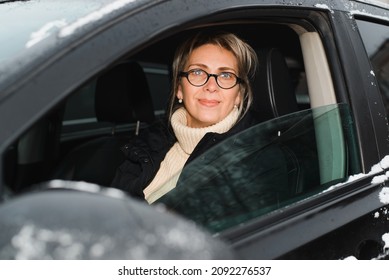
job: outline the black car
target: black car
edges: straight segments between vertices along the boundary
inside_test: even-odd
[[[130,258],[216,258],[261,259],[388,259],[389,251],[389,156],[389,5],[379,1],[239,0],[210,1],[86,0],[53,1],[47,0],[0,1],[0,151],[1,155],[0,252],[1,258]],[[256,50],[260,62],[253,82],[255,110],[261,115],[262,122],[220,143],[190,164],[180,176],[180,186],[150,206],[109,187],[116,169],[125,158],[120,148],[155,121],[164,116],[170,89],[171,63],[175,48],[186,38],[198,30],[221,30],[236,33]],[[158,247],[145,232],[166,236],[168,231],[157,231],[162,227],[176,229],[188,238],[180,241],[188,244],[195,240],[202,240],[193,254],[188,253],[191,246],[171,249],[166,242]],[[88,251],[77,250],[70,254],[58,254],[58,248],[72,249],[75,243],[88,244]],[[68,244],[59,238],[38,239],[40,230],[50,230],[57,237],[66,233]],[[18,238],[26,233],[32,249],[27,252]],[[150,256],[138,248],[143,243],[154,252]],[[98,241],[101,246],[96,249],[93,244]]]

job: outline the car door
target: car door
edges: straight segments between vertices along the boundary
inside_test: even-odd
[[[387,242],[389,226],[387,220],[387,178],[385,174],[387,167],[387,141],[388,129],[385,112],[377,86],[385,81],[382,76],[376,81],[374,63],[372,68],[360,36],[367,36],[360,23],[356,23],[354,18],[359,16],[368,21],[375,21],[388,12],[371,5],[363,5],[359,3],[352,3],[354,11],[344,11],[330,10],[329,20],[331,21],[336,48],[327,45],[327,54],[334,71],[333,79],[348,87],[347,96],[343,96],[344,91],[338,90],[338,98],[349,98],[355,124],[362,164],[363,172],[350,177],[344,184],[335,185],[327,191],[300,204],[293,205],[284,211],[264,218],[243,229],[232,230],[225,234],[225,238],[232,240],[239,252],[249,258],[262,253],[265,258],[300,259],[343,259],[349,257],[361,259],[387,258]],[[375,41],[370,43],[380,50],[384,48],[384,43],[379,44]],[[389,34],[380,32],[377,36],[386,41]],[[336,69],[336,63],[332,59],[336,57],[341,61],[340,69]],[[377,14],[367,19],[366,13]],[[386,22],[381,22],[381,29],[385,29]],[[361,33],[357,32],[356,26],[360,27]],[[380,160],[375,164],[377,156]]]
[[[384,156],[389,153],[386,141],[388,135],[385,109],[377,88],[370,85],[376,81],[371,73],[370,64],[352,15],[343,3],[333,3],[329,6],[315,4],[308,1],[289,4],[268,1],[230,1],[219,2],[199,1],[191,4],[184,1],[143,1],[125,4],[119,9],[114,9],[107,2],[101,6],[100,17],[94,18],[82,25],[74,24],[53,34],[44,44],[54,43],[54,47],[2,84],[2,98],[0,104],[0,140],[4,167],[14,159],[13,144],[40,119],[52,110],[63,105],[66,98],[92,80],[103,71],[119,62],[132,58],[146,60],[155,56],[166,57],[166,53],[155,52],[161,41],[178,43],[181,33],[198,28],[232,28],[250,38],[262,48],[274,43],[288,54],[288,66],[297,72],[295,83],[299,109],[282,116],[273,116],[266,122],[244,132],[242,143],[247,139],[253,140],[265,130],[282,144],[289,143],[288,135],[293,135],[292,146],[301,152],[304,158],[309,154],[315,154],[313,164],[307,163],[306,167],[323,166],[305,173],[313,175],[311,180],[319,180],[312,192],[302,192],[300,196],[290,196],[261,212],[248,211],[241,213],[244,219],[236,219],[225,227],[216,229],[216,236],[225,240],[236,250],[239,258],[261,259],[266,258],[281,258],[338,259],[354,256],[358,258],[378,257],[384,253],[384,236],[387,231],[386,200],[379,199],[385,196],[385,172],[387,167]],[[280,159],[280,152],[289,160],[293,159],[290,146],[270,146],[265,138],[261,143],[266,147],[278,147],[267,150],[272,158]],[[15,190],[10,187],[9,180],[20,175],[2,168],[2,192],[12,197]],[[301,138],[299,134],[301,128],[307,128],[307,138]],[[41,182],[48,178],[43,174],[34,183]],[[19,108],[24,114],[14,115],[15,108]],[[271,188],[273,183],[270,179],[266,187]],[[325,149],[328,142],[333,147],[329,150]],[[284,131],[293,131],[284,138]],[[223,149],[226,141],[216,149]],[[110,12],[104,13],[106,7],[110,7]],[[381,161],[381,168],[374,167]],[[5,180],[5,174],[13,178]],[[209,163],[212,168],[217,161]],[[310,147],[314,150],[299,149]],[[177,199],[172,192],[172,199]]]

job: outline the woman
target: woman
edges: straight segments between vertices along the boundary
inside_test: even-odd
[[[154,125],[131,143],[124,147],[127,160],[120,166],[111,186],[122,189],[137,197],[146,199],[149,203],[153,203],[176,186],[181,171],[188,163],[208,149],[224,139],[258,122],[249,112],[250,106],[253,98],[249,81],[254,74],[257,62],[257,58],[253,49],[235,35],[230,33],[199,33],[182,44],[176,52],[173,63],[173,84],[168,113],[168,122]]]

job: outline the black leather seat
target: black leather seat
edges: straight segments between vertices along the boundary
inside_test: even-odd
[[[125,123],[144,122],[149,123],[154,120],[154,110],[147,80],[142,68],[137,62],[130,62],[117,65],[98,78],[96,85],[95,110],[98,121],[103,122],[110,122],[115,125]]]
[[[275,48],[265,48],[257,51],[259,62],[259,66],[257,70],[256,78],[253,83],[254,101],[254,109],[263,121],[281,117],[299,111],[296,95],[286,60],[281,51]],[[289,130],[280,132],[280,137],[274,139],[274,143],[282,152],[288,171],[288,191],[291,195],[303,192],[315,186],[320,185],[317,153],[316,148],[315,132],[313,126],[309,128],[300,126],[293,122],[291,117]]]
[[[264,121],[285,115],[294,112],[298,111],[298,106],[289,71],[285,58],[281,52],[275,48],[265,48],[257,51],[259,62],[255,79],[252,85],[254,94],[254,109]]]
[[[139,126],[141,122],[151,123],[154,119],[154,111],[146,77],[141,66],[135,62],[130,62],[118,65],[104,73],[97,79],[95,94],[95,109],[98,122],[108,122],[112,123],[112,133],[89,141],[73,149],[61,162],[52,178],[79,181],[84,181],[105,186],[109,186],[114,176],[116,169],[124,160],[124,155],[119,149],[139,132]],[[136,124],[135,133],[119,134],[115,131],[118,124]]]

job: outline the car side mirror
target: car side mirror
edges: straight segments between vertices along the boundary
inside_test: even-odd
[[[135,200],[119,190],[82,182],[74,182],[58,180],[54,180],[38,186],[36,190],[5,201],[0,207],[0,259],[140,259],[234,259],[232,250],[223,242],[213,237],[207,232],[194,224],[159,207],[152,207],[140,201]]]

